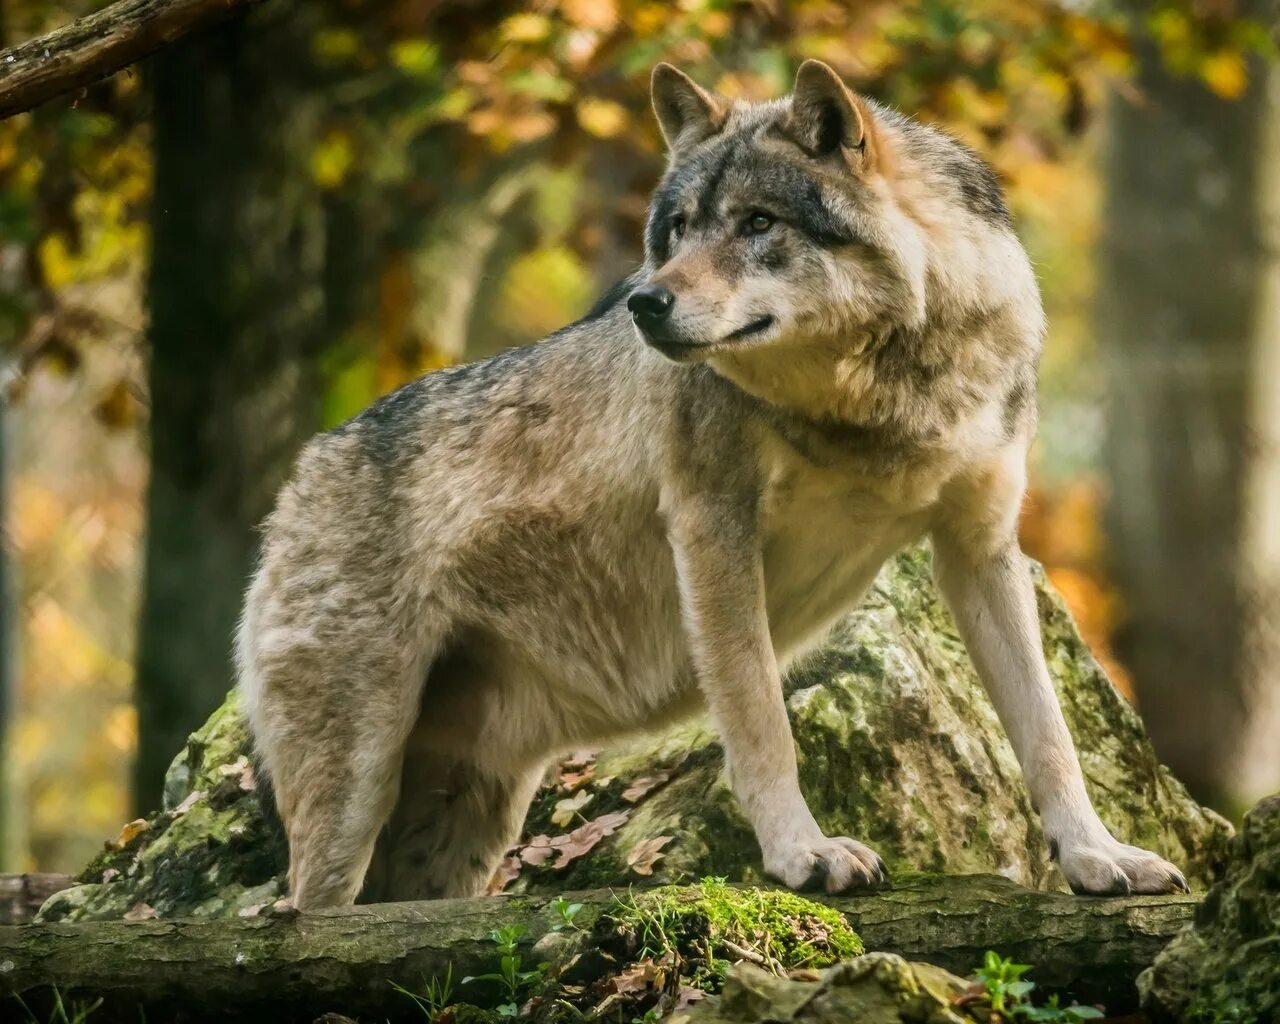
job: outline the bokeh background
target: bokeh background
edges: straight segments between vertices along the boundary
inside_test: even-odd
[[[1280,4],[1230,0],[1126,5],[1065,0],[536,0],[274,0],[76,96],[0,123],[0,356],[3,547],[0,870],[76,871],[128,819],[156,804],[163,766],[230,686],[230,638],[259,520],[300,442],[423,371],[535,340],[583,313],[599,293],[638,264],[646,200],[664,164],[646,93],[651,64],[668,59],[729,96],[768,97],[786,91],[801,58],[824,58],[861,91],[955,132],[996,165],[1041,280],[1051,326],[1042,368],[1042,421],[1023,529],[1024,547],[1045,563],[1116,682],[1140,707],[1162,755],[1201,799],[1231,816],[1280,783],[1280,77],[1274,67]],[[89,0],[0,0],[0,46],[22,41],[103,5]]]

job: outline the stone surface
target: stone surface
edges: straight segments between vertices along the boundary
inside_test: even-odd
[[[788,700],[806,795],[824,829],[868,841],[895,871],[996,872],[1030,887],[1063,888],[1030,805],[1015,758],[931,580],[927,550],[904,553],[887,566],[861,608],[843,621],[818,651],[790,673]],[[552,773],[533,805],[521,847],[503,868],[498,882],[509,892],[555,893],[598,886],[685,882],[713,875],[746,882],[762,881],[758,848],[722,777],[723,755],[708,725],[696,721],[661,735],[644,737],[594,756],[578,756]],[[167,773],[164,809],[106,851],[81,876],[85,884],[54,897],[41,912],[44,920],[88,920],[154,913],[159,917],[232,915],[277,897],[286,856],[277,823],[268,815],[246,759],[248,744],[233,695],[190,742]],[[1155,850],[1185,868],[1194,886],[1205,887],[1224,858],[1230,828],[1218,816],[1199,807],[1154,756],[1137,716],[1110,683],[1080,638],[1066,610],[1036,569],[1045,650],[1098,810],[1120,839]]]
[[[1225,878],[1209,892],[1197,913],[1194,925],[1178,935],[1138,981],[1144,1007],[1155,1019],[1196,1024],[1263,1024],[1280,1020],[1280,793],[1261,802],[1245,817],[1243,829],[1233,842]]]
[[[696,1004],[689,1012],[672,1014],[668,1024],[779,1024],[793,1021],[815,1024],[971,1024],[973,1018],[962,1015],[952,1007],[952,1000],[966,989],[965,981],[936,967],[906,961],[892,954],[874,953],[827,969],[814,979],[798,980],[774,975],[749,964],[738,964],[729,970],[721,996]]]

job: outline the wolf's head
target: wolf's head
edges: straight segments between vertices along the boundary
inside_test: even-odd
[[[671,65],[659,64],[652,75],[652,101],[669,153],[669,166],[651,204],[646,237],[646,279],[627,298],[634,322],[644,341],[676,361],[706,360],[735,377],[796,359],[828,365],[876,346],[889,332],[919,330],[939,317],[963,318],[1013,292],[1035,289],[993,173],[971,151],[951,138],[855,95],[826,64],[810,60],[800,66],[791,96],[758,105],[731,101],[705,90]]]

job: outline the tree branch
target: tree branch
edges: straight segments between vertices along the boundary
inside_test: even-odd
[[[214,24],[239,9],[262,0],[121,0],[53,32],[0,52],[0,120],[35,107],[58,96],[73,92],[108,76],[192,32]]]

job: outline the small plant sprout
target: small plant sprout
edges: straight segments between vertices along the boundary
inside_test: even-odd
[[[390,983],[393,990],[412,1000],[428,1019],[433,1021],[452,1003],[453,987],[453,966],[451,962],[447,967],[444,976],[433,975],[425,984],[422,993],[416,993],[394,982]]]
[[[551,906],[561,920],[553,926],[553,930],[572,929],[580,928],[574,921],[583,908],[583,903],[571,903],[562,896],[552,901]]]
[[[992,951],[985,953],[983,965],[974,973],[984,988],[986,997],[994,1014],[999,1014],[1004,1020],[1034,1022],[1038,1024],[1078,1024],[1103,1017],[1103,1013],[1095,1007],[1076,1005],[1061,1007],[1057,995],[1051,996],[1041,1008],[1031,1004],[1030,995],[1037,985],[1023,977],[1033,966],[1014,962]]]
[[[544,977],[546,965],[541,965],[532,970],[522,970],[522,958],[518,951],[519,940],[528,932],[523,924],[514,924],[491,930],[488,938],[496,945],[499,956],[499,968],[497,972],[462,978],[463,984],[479,981],[491,981],[499,984],[506,998],[505,1002],[496,1007],[496,1012],[503,1017],[514,1017],[518,1015],[521,994],[529,987]]]

